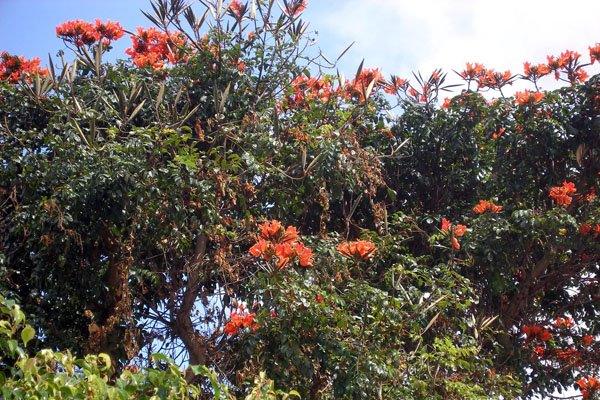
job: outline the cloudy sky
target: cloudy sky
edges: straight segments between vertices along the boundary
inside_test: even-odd
[[[461,70],[466,62],[479,62],[488,67],[503,71],[509,69],[515,73],[521,72],[523,61],[544,62],[547,54],[558,54],[567,49],[578,51],[588,60],[588,47],[600,41],[600,0],[505,0],[501,1],[479,0],[311,0],[304,16],[312,30],[318,32],[319,45],[329,58],[334,58],[350,44],[355,42],[340,64],[340,69],[347,76],[352,75],[364,57],[366,67],[379,67],[385,75],[393,74],[409,78],[412,71],[419,71],[428,76],[433,69],[440,68],[446,71]],[[131,31],[138,26],[150,26],[138,10],[149,9],[149,0],[0,0],[0,49],[28,57],[39,56],[44,59],[62,48],[62,42],[55,37],[54,27],[64,21],[77,18],[91,20],[98,18],[118,21]],[[129,39],[122,39],[115,48],[115,52],[124,50],[129,44]],[[541,84],[545,89],[553,86],[552,78]],[[597,74],[599,68],[595,66],[589,71]]]

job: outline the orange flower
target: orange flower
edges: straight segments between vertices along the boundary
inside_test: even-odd
[[[162,68],[167,61],[172,64],[176,64],[187,60],[186,51],[185,47],[187,40],[184,34],[180,32],[163,32],[153,28],[145,28],[137,27],[137,35],[131,35],[132,47],[125,50],[126,54],[130,55],[135,65],[139,67],[149,66],[155,69]]]
[[[467,228],[465,225],[457,224],[454,228],[454,234],[458,237],[460,237],[464,235],[465,232],[466,234]]]
[[[442,232],[446,232],[450,230],[451,225],[450,221],[445,218],[442,218],[442,222],[441,229]]]
[[[243,15],[244,14],[246,9],[246,5],[242,5],[238,0],[232,0],[232,1],[229,6],[229,9],[235,18],[240,19]]]
[[[384,91],[389,94],[395,95],[400,93],[401,91],[405,91],[408,87],[408,80],[400,78],[394,75],[392,75],[389,82],[384,83]]]
[[[595,338],[591,335],[584,335],[582,339],[582,343],[586,346],[588,346],[592,344],[594,339]]]
[[[442,218],[442,222],[441,231],[444,232],[450,232],[451,238],[451,242],[454,249],[459,250],[460,248],[460,244],[456,237],[460,237],[464,235],[467,231],[467,227],[464,225],[458,224],[454,226],[450,221],[445,218]]]
[[[538,325],[526,325],[522,327],[523,334],[524,332],[526,336],[526,339],[528,342],[532,340],[537,339],[541,340],[542,342],[546,342],[552,338],[552,335],[550,331]]]
[[[485,74],[485,69],[483,65],[478,63],[470,64],[472,63],[466,63],[466,69],[464,70],[460,73],[459,74],[463,79],[468,80],[472,80],[477,78],[480,77]]]
[[[309,267],[313,265],[313,254],[311,250],[303,245],[299,240],[297,228],[293,226],[288,226],[284,232],[283,227],[279,221],[275,220],[271,220],[263,222],[259,227],[261,234],[257,242],[250,248],[249,253],[256,257],[262,256],[264,260],[269,261],[274,255],[277,259],[275,269],[283,269],[286,265],[297,257],[300,267]]]
[[[524,75],[526,79],[535,80],[540,77],[547,75],[551,72],[549,67],[544,64],[532,65],[528,62],[524,62]]]
[[[254,313],[249,314],[242,308],[238,308],[238,311],[231,311],[230,319],[223,329],[223,332],[231,336],[232,336],[238,333],[240,329],[246,328],[250,328],[254,330],[258,329],[258,324],[254,322],[256,314]]]
[[[262,224],[258,226],[261,232],[261,237],[268,240],[277,239],[280,234],[283,227],[279,221],[275,220],[266,221]]]
[[[456,238],[456,237],[453,236],[451,239],[452,244],[454,249],[459,250],[460,248],[460,244]]]
[[[307,0],[284,0],[284,13],[289,16],[295,16],[305,10],[308,5],[308,4]]]
[[[372,257],[375,252],[377,251],[376,247],[372,242],[363,240],[356,240],[358,241],[345,242],[338,244],[337,250],[343,255],[349,258],[360,258],[366,260]]]
[[[580,387],[582,392],[583,398],[588,398],[592,394],[600,387],[600,382],[595,378],[591,377],[587,377],[585,378],[581,378],[581,379],[577,381],[577,383]]]
[[[558,317],[555,322],[554,325],[556,327],[572,328],[575,324],[574,325],[574,320],[571,318],[566,318]]]
[[[298,258],[301,267],[309,267],[313,265],[313,254],[312,250],[306,247],[300,242],[296,242],[293,246],[294,252]]]
[[[590,58],[590,62],[593,64],[596,60],[600,61],[600,44],[597,44],[593,47],[589,47]]]
[[[281,241],[282,242],[292,242],[297,240],[298,239],[298,235],[297,228],[293,226],[288,226]]]
[[[294,250],[291,243],[278,243],[275,244],[274,253],[278,260],[276,267],[278,269],[282,269],[286,266],[290,259],[294,254]]]
[[[598,388],[600,388],[600,381],[595,378],[591,377],[585,377],[580,379],[576,382],[580,388],[583,398],[588,398],[597,391]]]
[[[318,304],[322,304],[324,301],[324,299],[322,295],[321,294],[317,294],[315,299]]]
[[[47,75],[47,70],[39,68],[40,59],[36,58],[29,60],[25,60],[23,56],[15,56],[3,51],[0,55],[0,81],[7,81],[11,83],[18,83],[23,75],[28,83],[30,79],[29,75],[34,74]]]
[[[257,243],[250,248],[249,253],[255,257],[260,257],[261,255],[266,256],[268,255],[266,254],[270,248],[270,243],[265,240],[261,238],[262,239],[259,239]]]
[[[473,212],[477,214],[481,214],[487,212],[487,211],[495,213],[499,213],[503,210],[503,206],[498,206],[496,205],[492,202],[484,200],[480,200],[479,204],[474,207],[473,208]]]
[[[561,187],[552,187],[550,192],[549,197],[555,200],[558,205],[562,206],[566,206],[570,205],[572,201],[572,197],[577,191],[574,184],[575,183],[564,181]]]
[[[529,92],[527,89],[522,92],[517,92],[515,95],[515,100],[516,104],[521,105],[533,105],[539,103],[544,98],[544,94],[541,92]]]
[[[492,134],[492,139],[495,140],[499,138],[505,131],[505,128],[500,128],[500,129]]]

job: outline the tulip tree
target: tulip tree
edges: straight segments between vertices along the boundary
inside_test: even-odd
[[[540,64],[526,63],[522,75],[470,63],[453,77],[437,69],[428,77],[417,73],[411,81],[360,65],[353,76],[335,72],[335,61],[320,54],[302,13],[308,3],[301,0],[198,1],[154,0],[145,15],[154,26],[128,31],[116,22],[68,21],[55,30],[72,56],[51,57],[45,70],[39,62],[3,53],[0,59],[0,292],[28,316],[29,325],[20,326],[5,306],[0,342],[2,378],[17,388],[22,376],[39,389],[45,380],[78,384],[76,372],[56,370],[32,380],[27,365],[78,365],[85,375],[106,383],[98,393],[120,393],[138,370],[154,384],[172,382],[173,394],[204,398],[223,396],[295,396],[310,399],[359,398],[468,399],[509,398],[577,389],[585,399],[600,395],[599,305],[600,213],[595,192],[600,171],[600,77],[588,75],[600,58],[600,45],[589,47],[589,59],[569,50]],[[132,40],[124,58],[112,63],[105,61],[115,40]],[[507,97],[507,87],[517,80],[528,80],[529,88]],[[542,83],[553,78],[565,82],[561,89],[541,91]],[[13,337],[21,332],[23,347]]]

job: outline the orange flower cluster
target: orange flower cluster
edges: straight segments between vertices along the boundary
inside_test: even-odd
[[[345,88],[345,98],[357,97],[361,101],[365,101],[365,91],[374,81],[373,89],[386,84],[378,68],[371,69],[363,68],[353,81],[346,81]]]
[[[575,183],[564,181],[562,186],[556,187],[552,187],[550,192],[549,197],[555,200],[557,204],[562,206],[566,206],[570,205],[572,201],[572,197],[577,191],[574,184]]]
[[[376,246],[372,242],[364,240],[356,240],[358,241],[342,242],[337,246],[337,250],[344,256],[349,258],[366,260],[371,258],[377,250]]]
[[[555,322],[554,325],[555,327],[570,328],[574,327],[575,324],[573,318],[567,317],[569,318],[558,317]]]
[[[563,72],[567,74],[567,81],[571,83],[584,82],[589,76],[579,63],[580,54],[571,50],[567,50],[558,57],[547,56],[548,64],[549,69],[554,72],[556,81],[560,79],[560,73]]]
[[[523,90],[525,91],[515,93],[515,100],[516,104],[521,105],[533,105],[539,103],[544,98],[544,94],[541,92],[531,92],[527,90]]]
[[[288,105],[293,108],[299,107],[306,108],[306,101],[315,100],[315,99],[322,102],[327,102],[332,94],[332,86],[330,82],[322,79],[310,78],[305,75],[301,75],[292,80],[292,86],[294,90],[294,96],[287,99]]]
[[[480,88],[500,89],[504,86],[508,84],[512,84],[514,77],[510,71],[499,72],[489,69],[484,72],[479,74],[477,81]]]
[[[150,66],[155,69],[161,69],[167,61],[172,64],[176,64],[187,60],[186,44],[187,40],[184,34],[180,32],[163,32],[153,28],[145,28],[137,27],[137,35],[131,35],[132,47],[125,50],[126,54],[130,55],[135,65],[139,67]]]
[[[46,75],[48,71],[40,68],[40,58],[34,58],[30,60],[25,60],[23,56],[15,56],[3,51],[0,55],[0,81],[7,81],[11,83],[17,83],[23,74],[27,80],[30,74],[35,74]]]
[[[581,358],[582,358],[581,354],[578,350],[573,348],[567,349],[556,349],[552,352],[555,359],[562,365],[567,364],[572,366],[581,364]]]
[[[270,261],[274,256],[277,260],[275,267],[278,269],[282,269],[290,262],[297,258],[300,267],[309,267],[313,265],[313,252],[299,241],[297,229],[293,226],[288,226],[285,230],[279,221],[275,220],[265,222],[259,226],[261,234],[257,242],[250,248],[249,253],[255,257],[261,257],[266,261]]]
[[[254,330],[258,329],[258,324],[254,322],[256,314],[254,313],[249,313],[242,307],[235,311],[231,311],[230,319],[223,329],[223,332],[231,336],[236,335],[240,329],[246,328],[250,328]]]
[[[478,204],[474,207],[473,208],[473,212],[477,214],[482,214],[488,211],[494,213],[498,213],[502,211],[504,206],[500,206],[496,205],[492,202],[485,200],[480,200],[479,204]]]
[[[394,75],[392,75],[389,82],[384,82],[384,91],[389,94],[393,95],[397,95],[401,92],[405,92],[408,88],[408,82],[407,80]]]
[[[576,382],[580,388],[583,399],[588,398],[595,393],[600,389],[600,381],[593,377],[585,377],[576,381]]]
[[[551,73],[551,69],[545,64],[532,65],[530,62],[524,62],[524,76],[525,78],[534,82],[538,79]]]
[[[549,330],[538,325],[526,325],[522,327],[522,331],[526,336],[526,341],[529,342],[537,339],[543,342],[547,342],[552,338],[552,334]]]
[[[467,81],[471,81],[476,80],[482,77],[486,72],[485,68],[482,64],[476,63],[472,64],[470,63],[466,63],[466,69],[459,73],[460,76]]]
[[[468,228],[464,225],[458,224],[454,226],[450,221],[445,218],[442,218],[442,222],[441,229],[442,232],[449,232],[451,237],[452,244],[454,249],[459,250],[460,248],[460,244],[457,238],[463,236],[466,232]]]
[[[65,41],[73,44],[78,47],[86,45],[89,46],[101,41],[105,45],[110,45],[111,41],[120,39],[124,34],[122,26],[118,23],[108,21],[103,24],[99,19],[95,19],[95,24],[80,20],[68,21],[56,27],[56,35]]]

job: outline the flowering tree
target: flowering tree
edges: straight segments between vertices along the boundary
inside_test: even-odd
[[[231,395],[246,396],[258,389],[251,382],[273,382],[280,388],[297,390],[302,398],[511,398],[574,388],[587,398],[596,397],[600,360],[597,320],[600,217],[597,198],[600,94],[599,76],[587,76],[600,54],[600,46],[590,47],[589,64],[577,52],[567,51],[540,64],[524,63],[524,73],[499,72],[471,62],[456,77],[465,81],[461,92],[441,102],[440,93],[457,89],[440,69],[410,81],[361,66],[353,78],[327,74],[329,62],[311,49],[311,35],[301,17],[306,1],[201,1],[197,8],[178,0],[156,0],[147,16],[155,26],[127,32],[116,22],[69,21],[55,31],[75,55],[75,62],[50,59],[48,67],[3,53],[0,65],[0,179],[1,225],[0,289],[6,296],[17,299],[32,323],[24,341],[31,353],[11,351],[0,362],[6,376],[15,375],[14,365],[44,348],[69,349],[77,355],[106,354],[111,366],[99,372],[115,383],[135,366],[151,374],[157,366],[155,352],[165,353],[186,370],[182,390],[201,398],[215,396],[218,380]],[[112,64],[101,61],[114,40],[123,40],[130,35],[129,58]],[[517,79],[529,80],[531,88],[506,98],[504,91]],[[540,91],[541,80],[554,78],[568,85],[552,92]],[[496,93],[490,102],[482,92]]]

